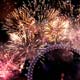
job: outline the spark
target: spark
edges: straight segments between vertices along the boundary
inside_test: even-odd
[[[6,79],[10,77],[8,76],[12,76],[14,75],[12,71],[17,70],[19,72],[20,72],[24,64],[23,64],[27,57],[28,58],[33,59],[37,53],[36,54],[37,49],[44,45],[48,43],[53,43],[62,42],[66,41],[73,45],[73,47],[79,48],[80,50],[80,44],[78,43],[80,40],[80,27],[79,29],[80,23],[80,19],[79,15],[78,18],[74,20],[70,17],[65,15],[61,15],[60,10],[56,10],[53,8],[46,10],[47,14],[46,16],[45,14],[46,19],[45,19],[40,23],[37,22],[34,17],[31,16],[27,7],[24,4],[24,6],[17,9],[15,9],[9,14],[8,15],[5,19],[4,25],[4,29],[6,29],[7,30],[9,35],[10,35],[10,39],[5,45],[1,46],[0,47],[0,60],[3,60],[1,61],[0,62],[0,77],[5,78],[2,80],[8,80]],[[77,29],[79,30],[75,29],[76,28],[79,28]],[[74,25],[75,27],[74,29]],[[36,2],[35,3],[36,5]]]

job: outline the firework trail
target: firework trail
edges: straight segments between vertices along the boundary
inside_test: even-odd
[[[73,8],[74,10],[72,3],[71,5],[71,1],[68,5],[67,3],[61,0],[57,4],[61,4],[58,6],[58,5],[55,8],[51,6],[50,7],[47,3],[45,6],[45,0],[40,4],[42,4],[43,8],[39,7],[41,6],[36,3],[40,3],[35,0],[33,1],[35,2],[29,2],[29,0],[28,0],[28,4],[30,5],[26,6],[25,4],[17,9],[14,9],[14,11],[10,12],[5,19],[5,21],[3,23],[4,29],[6,30],[10,37],[9,41],[3,45],[0,46],[0,65],[0,76],[1,80],[9,80],[14,76],[20,73],[23,67],[25,60],[29,58],[32,59],[35,57],[37,49],[41,47],[46,44],[50,43],[54,44],[53,43],[61,42],[69,44],[74,48],[79,49],[80,51],[80,43],[79,45],[80,37],[80,15],[76,15],[78,16],[74,19],[73,14]],[[30,10],[28,9],[30,8],[32,3],[34,3],[33,7],[34,9],[31,8]],[[35,14],[38,18],[39,20],[38,22],[35,18]],[[36,13],[36,12],[41,9],[41,12]],[[66,14],[62,14],[62,11],[66,12],[64,13]],[[62,7],[61,5],[62,3],[63,5]],[[57,8],[59,9],[56,10],[56,9]],[[13,72],[16,71],[16,73]],[[45,10],[45,14],[44,12]],[[67,7],[69,8],[66,8]]]

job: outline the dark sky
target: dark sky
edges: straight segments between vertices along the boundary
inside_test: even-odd
[[[14,7],[13,0],[0,0],[0,20],[1,20],[5,17],[6,17],[7,14],[12,11]]]

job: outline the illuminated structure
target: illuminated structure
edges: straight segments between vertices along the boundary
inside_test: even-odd
[[[45,48],[40,49],[38,53],[40,54],[38,55],[37,56],[33,61],[32,61],[28,71],[28,76],[27,74],[28,80],[43,80],[41,79],[46,80],[78,80],[80,79],[79,75],[80,69],[78,67],[80,64],[80,55],[78,54],[79,52],[75,50],[68,46],[61,44],[57,44],[53,45],[45,46]]]

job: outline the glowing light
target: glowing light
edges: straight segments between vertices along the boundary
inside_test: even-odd
[[[37,49],[43,45],[47,44],[48,43],[53,43],[65,41],[70,42],[72,46],[80,49],[80,44],[77,42],[80,42],[80,29],[79,29],[80,23],[80,17],[76,18],[78,19],[73,20],[67,16],[63,15],[60,14],[60,11],[53,9],[51,9],[47,12],[49,12],[46,17],[47,17],[44,23],[44,19],[41,23],[37,23],[35,19],[31,16],[30,15],[27,8],[25,7],[27,6],[24,6],[19,8],[14,10],[14,11],[9,14],[5,20],[4,26],[8,31],[9,36],[10,34],[10,40],[5,45],[1,46],[0,47],[0,59],[3,61],[0,61],[1,65],[0,63],[0,77],[1,77],[5,78],[2,80],[8,80],[6,79],[10,76],[12,76],[14,75],[12,71],[14,70],[18,70],[20,72],[23,66],[23,64],[26,58],[30,58],[31,59],[35,57]],[[77,30],[72,26],[77,26],[77,27],[79,30]],[[76,23],[73,23],[74,22]]]

